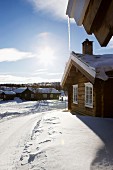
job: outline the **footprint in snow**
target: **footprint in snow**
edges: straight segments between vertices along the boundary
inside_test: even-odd
[[[52,124],[59,124],[60,122],[59,123],[59,118],[55,117],[53,117],[49,119],[44,119],[45,123]]]
[[[38,144],[42,144],[47,142],[51,142],[51,140],[46,140],[41,142]]]
[[[42,156],[41,155],[45,152],[42,151],[34,154],[33,153],[31,154],[29,154],[28,164],[29,163],[33,162],[36,157],[38,158]],[[44,153],[44,157],[48,157],[45,155]]]

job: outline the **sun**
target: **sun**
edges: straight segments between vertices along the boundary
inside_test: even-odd
[[[48,66],[52,64],[53,64],[53,63],[55,59],[55,54],[53,53],[55,53],[53,49],[51,47],[47,46],[43,47],[41,47],[38,51],[38,56],[37,56],[40,63],[44,65],[44,66]]]

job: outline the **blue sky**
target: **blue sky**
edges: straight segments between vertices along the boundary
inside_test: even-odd
[[[32,0],[1,0],[0,3],[0,83],[32,83],[50,81],[61,81],[62,75],[67,61],[69,57],[68,40],[68,24],[67,17],[65,14],[68,0]],[[113,53],[113,38],[110,42],[106,48],[102,48],[97,41],[93,35],[87,35],[83,27],[78,27],[75,22],[71,21],[71,26],[70,30],[71,34],[71,51],[82,53],[82,48],[81,44],[87,37],[90,40],[94,41],[94,53],[96,54]]]

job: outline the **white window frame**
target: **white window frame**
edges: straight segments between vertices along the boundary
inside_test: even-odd
[[[47,99],[45,98],[47,98],[47,94],[43,94],[43,98]]]
[[[73,86],[73,102],[74,104],[78,104],[78,84],[74,85]]]
[[[50,98],[53,98],[53,94],[50,94]]]
[[[33,99],[34,98],[34,94],[31,94],[31,98]]]
[[[92,85],[89,81],[88,83],[85,83],[85,106],[91,108],[93,108],[93,83]]]

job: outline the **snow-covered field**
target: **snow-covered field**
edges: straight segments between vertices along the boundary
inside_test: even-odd
[[[2,102],[0,104],[0,170],[101,170],[113,170],[113,119],[109,119],[95,118],[86,116],[72,115],[64,109],[67,107],[65,101],[44,101],[40,102],[34,101],[23,102],[20,100],[14,100],[16,101]]]

